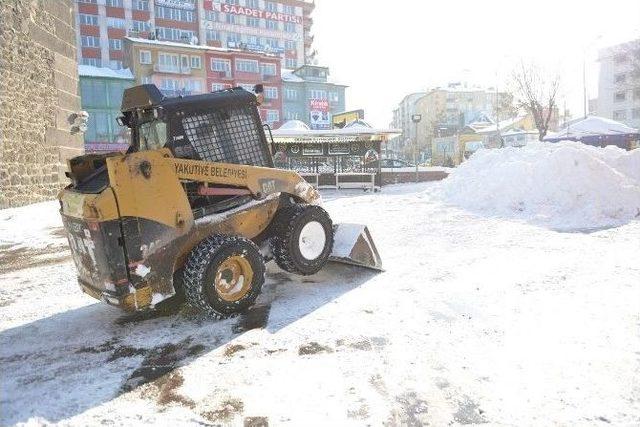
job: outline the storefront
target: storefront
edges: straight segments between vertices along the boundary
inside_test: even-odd
[[[289,121],[273,132],[276,152],[273,159],[276,167],[295,170],[313,184],[321,188],[352,188],[377,189],[382,185],[380,165],[380,154],[383,146],[389,138],[397,135],[397,131],[386,129],[375,129],[359,123],[342,129],[320,130],[310,130],[304,123],[297,121]]]

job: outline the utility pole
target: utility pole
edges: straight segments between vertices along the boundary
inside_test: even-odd
[[[583,100],[584,118],[587,118],[587,97],[586,76],[586,54],[587,53],[583,54]]]
[[[411,117],[412,121],[415,125],[415,135],[413,155],[413,159],[415,167],[415,182],[419,181],[418,156],[418,124],[422,118],[421,114],[413,114]]]

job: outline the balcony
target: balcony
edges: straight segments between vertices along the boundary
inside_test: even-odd
[[[167,73],[179,74],[186,75],[191,75],[192,72],[191,68],[182,68],[178,66],[161,64],[154,64],[154,72]]]

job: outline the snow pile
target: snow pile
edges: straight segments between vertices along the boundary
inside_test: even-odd
[[[640,149],[628,152],[616,147],[598,148],[571,141],[557,143],[532,143],[523,148],[507,148],[499,150],[480,150],[453,172],[442,184],[442,195],[446,201],[467,209],[500,216],[519,218],[541,225],[568,229],[577,228],[582,229],[618,226],[640,217]]]
[[[4,209],[0,210],[0,248],[15,247],[13,248],[21,247],[42,248],[51,245],[65,245],[67,241],[65,236],[61,229],[62,223],[59,211],[59,201],[49,201],[21,207]]]

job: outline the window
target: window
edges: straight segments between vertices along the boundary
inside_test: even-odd
[[[121,60],[110,60],[109,63],[109,68],[115,69],[118,70],[123,68],[123,61]]]
[[[293,58],[286,58],[285,61],[285,67],[290,69],[294,69],[297,68],[297,59]]]
[[[247,26],[255,27],[259,27],[260,25],[260,20],[259,18],[251,17],[247,17],[246,22],[247,20]]]
[[[218,21],[218,15],[217,11],[205,10],[205,20],[212,21]]]
[[[207,30],[206,33],[206,40],[209,41],[220,41],[220,34],[218,31],[214,30]]]
[[[289,50],[293,50],[296,49],[296,42],[293,40],[285,40],[285,49]]]
[[[176,54],[160,53],[158,55],[158,71],[163,72],[180,72],[180,66],[179,55]]]
[[[97,0],[76,0],[80,3],[84,3],[95,4],[97,3]]]
[[[139,53],[139,60],[140,64],[151,64],[152,62],[151,56],[151,52],[147,50],[140,50]]]
[[[613,119],[616,120],[626,120],[627,117],[626,110],[617,110],[613,112]]]
[[[228,4],[236,5],[240,5],[239,0],[225,0],[224,2]]]
[[[290,111],[286,111],[285,114],[285,119],[288,120],[296,120],[300,117],[299,116],[298,112]]]
[[[298,98],[298,92],[296,89],[286,88],[285,91],[285,98],[288,100],[297,100]]]
[[[616,84],[620,84],[625,83],[626,79],[626,74],[624,73],[619,73],[614,76],[614,80]]]
[[[99,38],[94,36],[81,36],[81,46],[84,47],[91,47],[95,48],[99,47]]]
[[[339,102],[339,96],[337,92],[332,92],[334,91],[330,92],[329,93],[329,100],[332,102]]]
[[[227,43],[231,43],[235,45],[236,44],[240,43],[242,39],[241,34],[237,33],[228,33],[227,36]]]
[[[109,39],[109,49],[112,50],[122,50],[122,40],[118,39]]]
[[[89,14],[79,14],[79,20],[81,25],[88,25],[97,26],[98,24],[98,16]]]
[[[264,76],[275,76],[276,74],[276,65],[274,64],[266,63],[262,63],[260,64],[261,74]]]
[[[270,12],[278,12],[278,10],[277,3],[268,1],[266,2],[265,3],[265,9]]]
[[[140,21],[134,20],[132,26],[134,31],[141,32],[149,32],[150,30],[150,26],[148,22],[144,21]]]
[[[161,39],[175,41],[184,43],[188,43],[196,36],[194,31],[163,27],[157,27],[158,38]]]
[[[187,80],[184,87],[185,91],[185,92],[193,94],[203,93],[202,81],[198,80]]]
[[[259,73],[258,65],[258,61],[252,60],[236,59],[235,64],[235,70],[240,72],[251,73]]]
[[[290,5],[284,5],[283,8],[283,12],[286,14],[291,15],[295,15],[295,7]]]
[[[227,13],[226,16],[226,23],[231,24],[236,24],[236,15],[229,13]]]
[[[296,27],[295,23],[289,22],[285,22],[284,24],[284,28],[285,32],[294,33],[296,32]]]
[[[153,77],[149,75],[147,76],[142,76],[141,79],[141,83],[144,84],[149,84],[153,83],[152,78]]]
[[[259,8],[259,0],[246,0],[245,3],[246,6],[250,8],[257,9]]]
[[[253,85],[249,84],[239,84],[239,86],[243,88],[245,90],[253,93],[254,87]]]
[[[275,49],[279,48],[279,44],[277,39],[273,38],[266,38],[265,41],[266,45],[270,47],[271,48]]]
[[[622,102],[626,100],[626,95],[625,91],[621,91],[619,92],[615,92],[614,95],[614,101],[617,102]]]
[[[227,85],[219,83],[212,83],[211,86],[211,90],[212,92],[226,89]]]
[[[278,22],[274,20],[268,19],[266,21],[266,28],[272,30],[278,30]]]
[[[118,7],[122,8],[123,6],[123,0],[106,0],[106,6],[114,7]]]
[[[138,10],[144,11],[148,11],[149,9],[149,4],[148,0],[133,0],[132,5],[133,9]]]
[[[247,38],[247,43],[254,45],[258,45],[260,44],[259,39],[259,37],[254,35],[248,35]]]
[[[327,99],[327,92],[323,90],[322,90],[313,89],[309,91],[309,98],[312,99]]]
[[[265,99],[278,99],[278,91],[277,87],[264,87],[264,93]]]
[[[212,58],[210,65],[212,71],[220,73],[224,77],[231,77],[231,69],[230,60],[222,59],[218,59]]]
[[[101,60],[98,58],[82,58],[81,63],[83,65],[87,65],[97,67],[101,67]]]
[[[111,28],[115,28],[122,29],[126,28],[126,22],[123,18],[108,17],[107,20],[107,26]]]
[[[201,57],[199,56],[191,56],[190,59],[190,68],[197,69],[201,69]]]
[[[177,9],[161,6],[156,6],[155,10],[156,12],[156,18],[178,21],[189,22],[194,22],[194,14],[192,10]]]
[[[640,119],[640,108],[636,108],[632,109],[632,118],[635,119]]]
[[[267,110],[266,117],[266,121],[267,123],[271,123],[279,121],[279,111],[277,110]]]
[[[640,87],[635,87],[633,91],[633,99],[636,100],[640,100]]]

